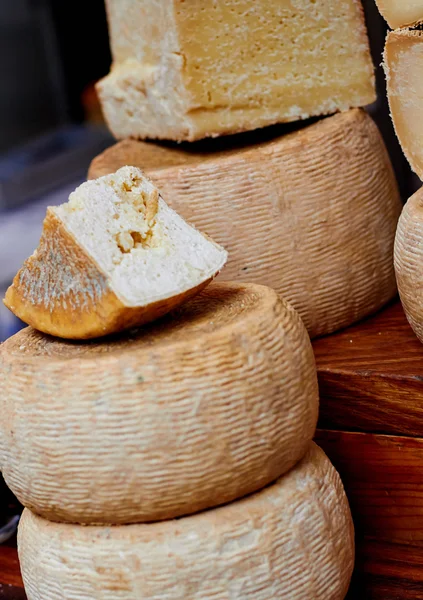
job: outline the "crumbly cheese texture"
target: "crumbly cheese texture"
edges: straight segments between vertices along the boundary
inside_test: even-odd
[[[423,178],[423,118],[423,31],[410,29],[402,29],[388,33],[384,56],[384,62],[387,81],[387,89],[391,113],[396,132],[405,154],[412,168],[421,179]]]
[[[69,202],[54,209],[55,214],[63,221],[67,229],[107,276],[114,292],[128,306],[138,306],[157,301],[165,297],[178,294],[213,276],[216,272],[216,265],[220,270],[226,259],[226,252],[187,223],[164,202],[155,186],[136,167],[122,167],[117,173],[82,184],[69,198]]]
[[[376,0],[379,10],[390,26],[393,29],[413,24],[419,21],[423,20],[423,0]]]
[[[112,131],[118,137],[157,138],[191,140],[251,129],[278,122],[291,121],[368,104],[375,100],[373,68],[360,0],[341,0],[335,4],[328,0],[217,0],[206,2],[195,0],[107,0],[113,61],[112,71],[98,86],[105,116]]]

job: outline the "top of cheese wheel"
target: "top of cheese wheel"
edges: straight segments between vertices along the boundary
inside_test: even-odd
[[[388,23],[390,27],[394,29],[412,25],[422,20],[423,20],[423,0],[376,0],[377,5],[381,13]]]

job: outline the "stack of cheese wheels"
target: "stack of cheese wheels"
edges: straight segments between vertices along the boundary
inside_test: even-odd
[[[276,597],[339,600],[345,596],[352,571],[354,543],[350,512],[339,477],[322,451],[312,443],[318,412],[318,390],[314,358],[308,335],[297,313],[270,288],[254,284],[223,283],[210,285],[202,293],[160,321],[112,339],[82,343],[55,339],[29,328],[8,340],[0,349],[1,422],[0,427],[0,465],[7,483],[26,507],[19,531],[19,548],[23,576],[29,600],[104,600],[118,597],[127,600],[162,598],[191,599],[222,598],[271,600]]]
[[[219,277],[232,281],[251,281],[272,287],[291,303],[301,316],[311,337],[327,334],[349,325],[379,309],[396,294],[393,254],[395,232],[402,205],[389,157],[377,127],[369,115],[362,110],[354,109],[326,119],[292,133],[250,146],[219,152],[205,152],[189,147],[165,147],[143,142],[126,140],[107,150],[93,161],[89,175],[95,178],[111,173],[126,164],[133,164],[145,170],[161,191],[171,207],[227,249],[229,253],[228,264]]]
[[[399,2],[392,0],[377,0],[380,11],[394,30],[389,32],[387,36],[384,55],[384,64],[387,81],[387,90],[393,123],[400,143],[413,171],[423,179],[423,83],[421,76],[423,68],[423,0],[403,0]],[[399,221],[395,243],[395,268],[399,292],[403,307],[409,322],[418,338],[423,341],[423,193],[421,189],[407,202]]]

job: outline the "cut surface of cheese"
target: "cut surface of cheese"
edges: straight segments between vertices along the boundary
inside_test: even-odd
[[[211,285],[164,320],[111,340],[81,344],[53,339],[29,328],[6,341],[0,348],[0,412],[0,468],[8,485],[24,505],[51,520],[87,523],[126,523],[164,519],[205,509],[256,491],[286,472],[303,456],[314,434],[318,409],[318,389],[314,357],[307,332],[297,313],[272,290],[263,286],[225,283]]]
[[[423,187],[410,198],[405,206],[399,221],[395,244],[395,266],[399,292],[404,311],[410,324],[419,340],[423,343]]]
[[[192,140],[253,129],[277,122],[292,121],[372,103],[375,99],[373,66],[370,55],[361,2],[357,0],[338,0],[336,7],[328,0],[217,0],[206,2],[175,0],[107,0],[113,62],[111,73],[97,85],[107,123],[116,137],[156,138],[179,140]]]
[[[85,598],[92,600],[188,600],[203,600],[208,597],[217,600],[270,600],[282,599],[343,600],[347,592],[354,562],[354,532],[348,504],[339,476],[322,451],[313,444],[303,460],[291,471],[271,486],[242,500],[211,511],[169,522],[111,527],[87,527],[53,523],[25,511],[20,524],[18,537],[19,557],[28,600],[78,600]]]
[[[152,144],[127,140],[107,150],[92,163],[89,176],[94,177],[110,172],[129,162],[143,167],[169,200],[175,210],[226,248],[229,253],[228,264],[219,277],[230,280],[252,281],[273,287],[299,311],[311,336],[323,335],[350,324],[377,310],[396,294],[393,260],[393,246],[397,222],[402,206],[391,164],[380,133],[369,115],[360,109],[327,118],[302,130],[244,149],[230,150],[216,154],[197,152],[190,147],[167,148]]]
[[[423,31],[411,29],[402,29],[388,33],[384,56],[384,63],[387,82],[387,90],[391,113],[396,132],[404,152],[413,170],[422,180],[423,176],[423,81],[421,75],[423,71]]]
[[[43,332],[65,338],[89,338],[105,335],[148,322],[164,314],[202,289],[225,265],[227,252],[189,225],[164,202],[155,186],[136,167],[124,167],[115,173],[83,184],[70,196],[68,203],[48,210],[39,247],[24,264],[6,294],[5,303],[19,318]]]
[[[394,29],[415,24],[417,22],[423,20],[423,0],[376,0],[376,3],[381,13],[388,23],[391,28]]]

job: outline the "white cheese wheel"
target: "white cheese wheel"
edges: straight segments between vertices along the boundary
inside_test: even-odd
[[[353,110],[326,119],[296,132],[245,148],[205,154],[197,146],[167,148],[149,143],[126,141],[109,149],[94,161],[90,170],[90,177],[98,177],[114,171],[125,164],[132,164],[145,170],[174,210],[225,247],[229,254],[228,263],[219,278],[229,280],[251,281],[273,287],[298,310],[312,338],[347,326],[379,309],[396,294],[393,260],[393,246],[397,222],[402,206],[397,186],[386,148],[376,125],[364,111]]]
[[[410,324],[418,338],[423,344],[423,187],[410,198],[405,206],[399,221],[396,237],[395,248],[395,267],[400,297],[405,313]]]
[[[272,290],[255,284],[213,284],[166,319],[119,338],[76,344],[47,337],[30,328],[9,339],[0,349],[0,466],[8,485],[26,507],[52,520],[85,523],[126,523],[165,519],[216,506],[262,488],[293,466],[304,454],[317,426],[318,392],[314,354],[306,331],[297,313]]]
[[[111,527],[85,527],[50,522],[25,511],[19,529],[18,545],[24,583],[29,600],[209,600],[342,600],[347,592],[354,562],[354,534],[348,503],[339,477],[322,450],[312,444],[305,458],[291,471],[271,486],[249,497],[217,509],[169,522]]]
[[[387,81],[387,91],[392,118],[399,141],[412,169],[423,180],[423,148],[422,144],[423,134],[423,80],[421,76],[423,69],[423,31],[416,29],[399,29],[388,34],[386,41],[384,56],[384,65]]]

